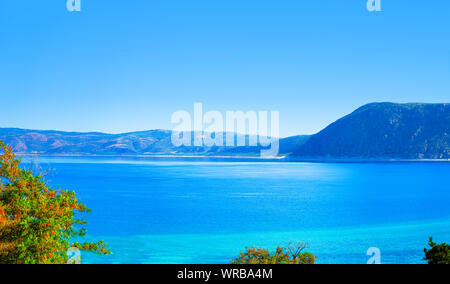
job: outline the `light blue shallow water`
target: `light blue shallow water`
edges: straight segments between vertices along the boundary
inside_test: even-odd
[[[367,263],[366,251],[370,247],[377,247],[382,251],[382,263],[422,263],[423,251],[430,235],[439,241],[450,241],[450,163],[352,163],[348,164],[302,163],[173,162],[133,160],[70,158],[50,158],[41,160],[41,166],[54,169],[49,177],[51,185],[75,190],[82,201],[94,211],[86,217],[90,223],[88,228],[91,239],[104,239],[115,254],[111,256],[82,255],[84,263],[226,263],[248,245],[272,248],[292,240],[308,242],[319,263]]]

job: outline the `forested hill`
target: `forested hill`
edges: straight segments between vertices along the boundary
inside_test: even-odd
[[[450,159],[450,104],[418,104],[372,103],[362,107],[333,123],[319,133],[312,136],[306,143],[294,150],[294,156],[306,158],[369,158],[428,159]]]

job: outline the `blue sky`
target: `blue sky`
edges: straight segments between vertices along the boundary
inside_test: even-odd
[[[202,102],[206,110],[279,110],[282,136],[313,133],[363,104],[376,101],[411,102],[450,102],[450,0],[382,0],[382,12],[371,13],[366,10],[366,0],[133,0],[82,0],[82,13],[68,13],[65,0],[0,1],[0,88],[1,112],[0,127],[13,127],[78,131],[100,131],[113,133],[171,127],[170,119],[173,112],[179,110],[193,111],[194,102]]]

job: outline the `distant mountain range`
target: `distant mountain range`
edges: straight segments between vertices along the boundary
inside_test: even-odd
[[[292,160],[365,159],[450,159],[450,104],[411,104],[373,103],[364,106],[335,122],[320,132],[312,136],[304,135],[285,138],[280,140],[280,155],[289,155]],[[13,147],[18,154],[65,155],[181,155],[216,156],[258,156],[262,147],[193,147],[174,147],[171,142],[171,131],[163,130],[154,130],[121,134],[85,133],[54,131],[29,130],[13,128],[0,128],[0,140]]]
[[[109,134],[93,132],[87,133],[53,131],[31,130],[12,128],[0,128],[0,140],[13,147],[14,151],[20,154],[65,155],[186,155],[209,156],[254,156],[259,155],[262,147],[256,146],[230,147],[206,147],[186,146],[176,147],[172,144],[171,139],[172,132],[165,130],[155,130],[118,134]],[[300,145],[305,142],[309,136],[297,136],[280,140],[280,153],[288,154],[292,152]],[[245,136],[246,140],[248,145],[249,136]],[[193,141],[195,133],[191,133]]]

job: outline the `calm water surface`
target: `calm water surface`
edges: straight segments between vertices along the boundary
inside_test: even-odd
[[[51,185],[75,190],[82,201],[93,210],[87,217],[90,239],[104,239],[115,254],[111,256],[82,255],[84,263],[226,263],[247,246],[275,247],[291,240],[308,242],[319,263],[367,263],[366,251],[370,247],[377,247],[381,250],[383,263],[422,263],[423,251],[429,236],[433,236],[439,241],[450,241],[450,163],[360,163],[346,164],[219,162],[173,162],[92,158],[45,158],[40,161],[42,167],[54,169],[49,177]]]

